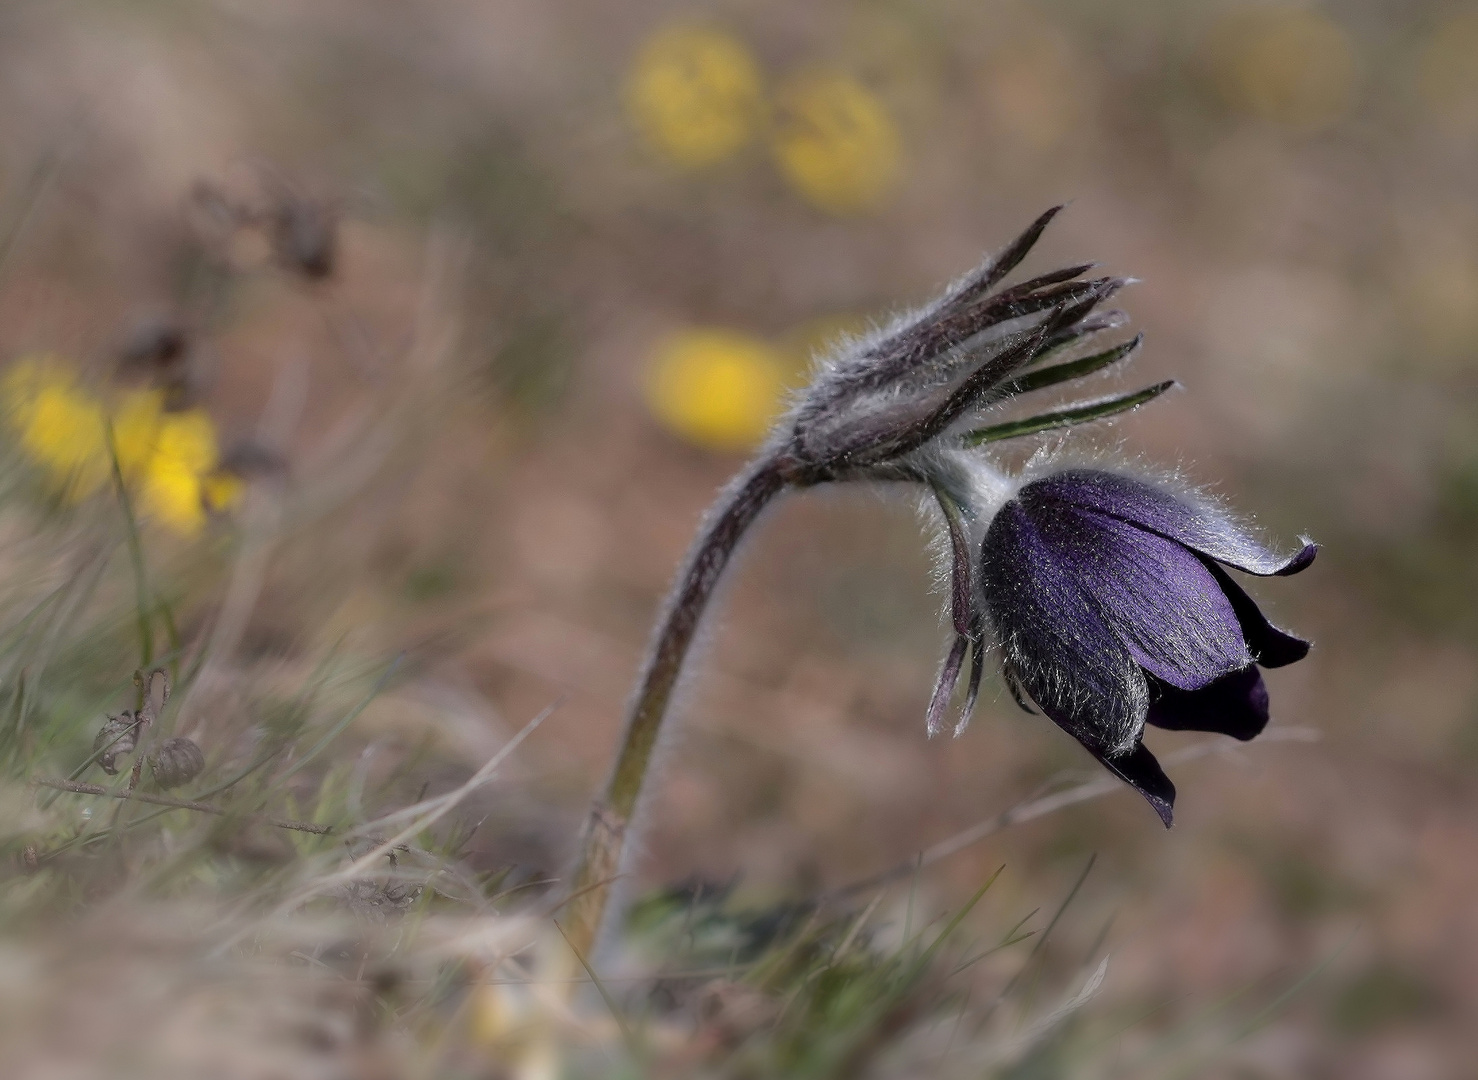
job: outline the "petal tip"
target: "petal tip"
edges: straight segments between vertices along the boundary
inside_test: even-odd
[[[1299,573],[1312,564],[1319,550],[1319,545],[1305,536],[1299,538],[1303,546],[1283,567],[1274,572],[1276,576],[1289,576]]]
[[[1108,769],[1138,792],[1152,806],[1167,830],[1173,823],[1173,808],[1177,790],[1161,767],[1151,751],[1140,740],[1129,753],[1112,757],[1101,754],[1095,754]]]
[[[1173,825],[1173,803],[1157,798],[1146,795],[1146,799],[1157,814],[1168,831]]]

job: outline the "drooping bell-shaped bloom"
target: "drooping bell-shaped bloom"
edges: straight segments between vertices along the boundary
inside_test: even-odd
[[[981,580],[985,609],[1003,650],[1006,679],[1024,708],[1028,697],[1108,768],[1142,794],[1169,827],[1176,790],[1142,740],[1145,723],[1171,729],[1219,732],[1247,741],[1262,731],[1268,720],[1268,695],[1258,668],[1287,665],[1306,656],[1310,644],[1273,626],[1227,572],[1226,567],[1261,576],[1294,574],[1310,564],[1317,549],[1309,542],[1291,557],[1277,557],[1216,506],[1138,478],[1102,470],[1071,469],[1023,484],[992,518],[981,547]]]

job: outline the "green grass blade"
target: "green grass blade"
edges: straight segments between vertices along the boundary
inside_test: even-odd
[[[591,980],[610,1013],[634,1062],[639,1068],[644,1065],[645,1057],[642,1046],[620,1012],[618,1005],[581,951],[576,947],[557,920],[551,920]]]
[[[147,670],[153,666],[153,634],[150,612],[152,606],[146,572],[146,566],[140,533],[119,459],[115,434],[111,419],[105,419],[105,434],[115,489],[125,523],[128,548],[133,569],[136,595],[136,616],[140,645],[140,668]],[[141,696],[135,707],[142,707]]]
[[[398,654],[386,668],[363,699],[342,718],[302,757],[295,762],[284,772],[274,779],[274,784],[281,784],[294,775],[326,749],[369,705],[382,691],[398,667],[404,654]]]

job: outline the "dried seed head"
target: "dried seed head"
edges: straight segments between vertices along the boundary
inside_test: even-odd
[[[164,742],[150,760],[151,769],[156,783],[163,789],[170,789],[189,782],[203,771],[205,764],[203,752],[194,741],[186,737],[173,737]]]
[[[126,709],[121,713],[108,716],[94,740],[93,748],[98,754],[98,763],[107,775],[116,775],[118,771],[116,763],[118,758],[130,754],[137,748],[138,738],[143,719],[139,714]]]

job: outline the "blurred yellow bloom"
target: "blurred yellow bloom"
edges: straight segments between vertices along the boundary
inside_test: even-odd
[[[225,512],[240,504],[246,493],[246,484],[240,476],[232,472],[218,469],[201,477],[200,482],[204,504],[209,511],[217,513]]]
[[[700,27],[674,25],[655,34],[638,54],[626,87],[626,110],[653,148],[672,162],[687,169],[714,165],[741,150],[754,136],[763,113],[763,89],[759,67],[743,43],[721,31]]]
[[[0,391],[8,418],[24,451],[41,467],[64,498],[75,502],[97,490],[106,480],[112,467],[106,444],[105,412],[101,404],[77,384],[75,377],[51,357],[34,357],[18,361],[6,374]]]
[[[883,103],[866,87],[846,74],[815,72],[794,77],[778,89],[773,149],[782,174],[799,193],[819,209],[836,214],[852,214],[876,208],[894,189],[901,173],[902,143],[897,127]]]
[[[647,399],[655,416],[674,432],[696,444],[715,449],[740,451],[753,448],[762,440],[784,405],[786,364],[783,356],[765,342],[734,331],[719,329],[691,329],[671,337],[657,353],[647,383]]]
[[[176,531],[189,536],[197,533],[206,521],[206,502],[205,479],[214,472],[219,460],[214,427],[209,417],[201,409],[161,414],[152,452],[138,479],[140,510]],[[125,454],[120,444],[120,462]]]
[[[238,502],[242,493],[240,480],[218,472],[219,457],[214,425],[203,409],[166,413],[162,390],[133,391],[123,396],[110,416],[101,402],[77,385],[75,378],[56,361],[29,358],[14,365],[4,378],[0,393],[22,448],[45,472],[64,497],[74,502],[99,490],[112,472],[112,456],[107,442],[109,420],[119,467],[129,487],[137,492],[139,511],[178,532],[192,536],[205,524],[207,508],[223,511]]]
[[[1326,127],[1344,113],[1352,100],[1356,79],[1356,59],[1349,37],[1335,22],[1314,10],[1290,7],[1268,7],[1238,13],[1221,23],[1212,41],[1212,53],[1223,95],[1231,106],[1295,130],[1309,132]]]

